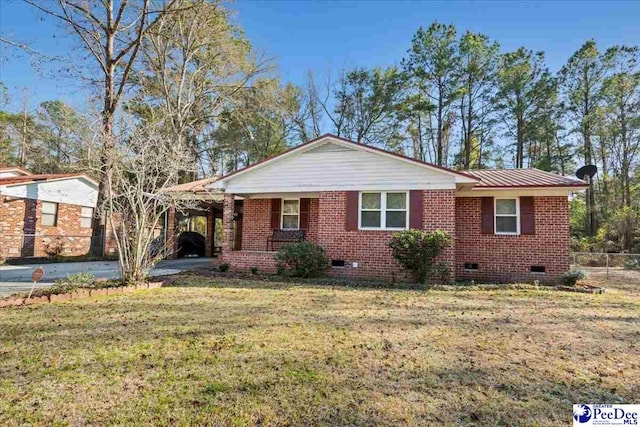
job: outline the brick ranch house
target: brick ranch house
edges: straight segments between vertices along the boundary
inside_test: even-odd
[[[98,184],[88,176],[81,174],[33,174],[21,167],[0,167],[0,258],[44,257],[58,251],[63,255],[83,255],[89,252],[92,232],[92,220],[98,192]],[[114,254],[114,248],[107,244],[107,249]]]
[[[305,238],[322,246],[331,262],[330,275],[393,280],[406,275],[393,257],[387,244],[394,231],[412,228],[430,231],[441,229],[452,235],[454,244],[440,257],[456,278],[489,281],[529,281],[535,279],[545,282],[557,280],[569,267],[569,228],[568,195],[587,187],[582,181],[534,169],[459,171],[441,167],[330,135],[325,135],[272,158],[227,175],[206,185],[207,190],[224,192],[222,260],[238,271],[258,267],[263,273],[276,271],[275,254],[279,246],[267,244],[275,230],[302,230]]]

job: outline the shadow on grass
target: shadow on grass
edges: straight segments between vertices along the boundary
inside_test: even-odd
[[[232,275],[218,274],[205,269],[170,276],[158,277],[172,287],[219,288],[281,289],[285,289],[305,287],[310,288],[328,288],[348,290],[370,290],[403,291],[490,291],[498,290],[503,291],[521,290],[544,291],[555,291],[555,288],[547,286],[537,286],[526,284],[489,284],[471,285],[464,282],[446,285],[432,284],[426,286],[418,283],[402,282],[390,282],[373,279],[357,279],[324,277],[316,278],[297,278],[277,275],[269,276]]]
[[[226,425],[234,416],[248,425],[265,416],[264,424],[393,425],[473,424],[478,425],[561,425],[570,420],[572,403],[631,401],[639,391],[629,334],[635,330],[631,314],[612,298],[592,300],[584,296],[544,293],[464,293],[334,292],[325,286],[299,292],[293,288],[310,285],[286,283],[282,286],[238,279],[221,286],[181,286],[102,298],[13,309],[0,313],[0,385],[12,385],[3,389],[15,418],[35,416],[40,425],[64,420],[66,410],[93,411],[93,424],[162,424],[180,408],[184,424]],[[601,357],[609,348],[630,346],[607,357]],[[616,374],[621,362],[628,373]],[[139,383],[143,391],[126,388]],[[592,307],[591,318],[580,319]],[[31,407],[35,398],[43,401]]]

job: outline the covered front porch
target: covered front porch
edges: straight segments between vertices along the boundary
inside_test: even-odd
[[[283,245],[308,240],[318,244],[319,193],[283,193],[281,194],[225,194],[223,204],[223,218],[222,261],[230,264],[234,269],[245,270],[255,267],[264,272],[276,272],[275,255]]]
[[[402,279],[407,275],[398,265],[392,255],[388,243],[394,231],[388,228],[360,227],[359,219],[362,213],[360,206],[361,191],[322,191],[318,192],[254,193],[225,194],[223,205],[223,248],[221,262],[229,264],[233,270],[250,271],[255,268],[264,273],[277,273],[276,254],[283,245],[296,241],[310,241],[322,247],[331,265],[327,273],[332,276],[370,278],[381,278],[389,280]],[[409,193],[404,191],[404,204],[395,212],[402,212],[402,221],[409,221],[408,209]],[[296,239],[274,240],[280,233],[296,232]],[[377,201],[387,197],[385,193],[374,193]],[[242,222],[237,222],[238,209],[242,209]],[[382,213],[378,208],[378,220]],[[368,214],[363,214],[364,219],[368,218]]]

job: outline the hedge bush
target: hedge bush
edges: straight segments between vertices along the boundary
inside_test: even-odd
[[[562,277],[561,280],[562,285],[567,286],[576,286],[577,282],[587,277],[587,275],[584,271],[580,270],[571,270],[565,272]]]
[[[416,281],[421,284],[425,284],[429,274],[435,275],[437,280],[449,280],[450,272],[447,266],[442,263],[435,263],[435,259],[441,254],[444,249],[450,245],[452,240],[449,234],[439,229],[432,232],[412,229],[394,233],[392,240],[387,244],[391,247],[393,256],[404,268],[412,272]]]
[[[298,277],[307,278],[320,276],[328,266],[329,262],[322,247],[306,240],[305,242],[289,244],[283,246],[276,256],[278,270],[279,274],[285,274],[294,277]]]

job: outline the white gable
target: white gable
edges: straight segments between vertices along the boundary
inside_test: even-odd
[[[40,181],[20,183],[11,185],[0,186],[0,194],[8,196],[46,201],[91,207],[95,207],[97,201],[98,189],[95,183],[81,177],[71,178],[47,181]]]
[[[359,190],[401,190],[424,189],[456,189],[456,182],[476,182],[456,173],[395,156],[384,152],[326,137],[300,150],[296,150],[252,168],[214,183],[212,187],[223,188],[228,192],[238,194]]]

